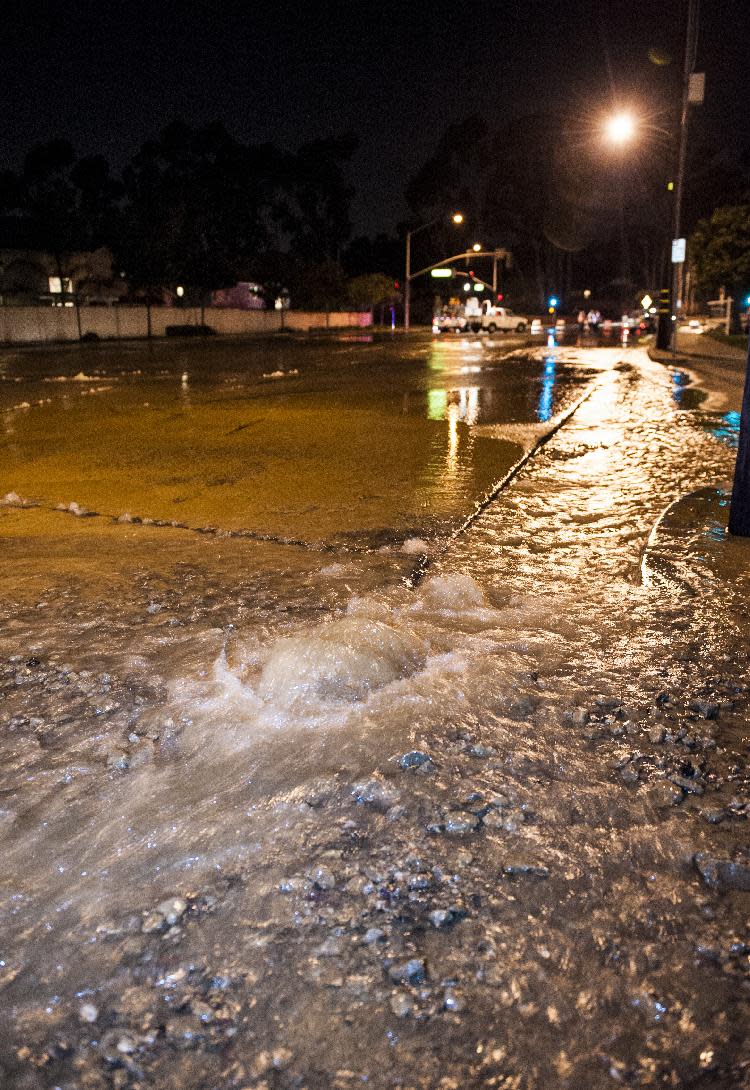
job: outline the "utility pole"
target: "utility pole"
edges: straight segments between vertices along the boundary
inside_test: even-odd
[[[673,240],[681,239],[682,221],[682,211],[687,153],[689,110],[691,104],[700,104],[703,100],[703,80],[701,75],[694,73],[697,52],[699,9],[700,0],[688,0],[688,11],[683,72],[677,171],[675,187],[673,230]],[[673,263],[672,295],[673,313],[675,317],[673,335],[673,349],[676,345],[677,331],[680,313],[684,308],[683,290],[684,283],[684,258]]]
[[[687,20],[681,91],[681,97],[676,178],[675,183],[670,182],[670,189],[674,188],[674,196],[672,216],[672,243],[681,238],[682,222],[682,212],[687,154],[689,106],[703,103],[704,74],[694,72],[697,50],[700,0],[688,0]],[[662,350],[675,349],[679,314],[683,308],[684,256],[680,256],[682,247],[678,245],[676,253],[673,245],[672,254],[671,296],[667,302],[669,288],[660,290],[657,336],[657,347]]]
[[[407,231],[406,236],[406,250],[405,273],[404,296],[404,329],[407,333],[410,328],[410,307],[411,285],[411,231]]]

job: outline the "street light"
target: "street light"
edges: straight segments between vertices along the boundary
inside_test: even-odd
[[[688,0],[680,116],[678,134],[678,147],[676,180],[668,183],[667,190],[674,193],[672,213],[672,240],[681,242],[683,196],[686,168],[688,127],[690,106],[703,104],[705,88],[705,74],[694,71],[697,53],[699,21],[699,0]],[[671,341],[673,353],[676,349],[676,333],[677,317],[683,308],[683,288],[684,252],[681,248],[673,252],[671,295],[668,287],[660,291],[657,348],[667,349]],[[676,135],[652,125],[645,126],[627,111],[620,111],[605,120],[603,127],[607,139],[612,144],[623,147],[632,141],[638,128],[645,127],[670,138]],[[750,521],[750,504],[747,515]]]
[[[481,244],[478,242],[474,244],[473,243],[472,249],[475,253],[479,253],[480,252],[482,248]]]
[[[603,127],[605,138],[609,144],[619,151],[623,151],[635,138],[638,126],[635,116],[629,110],[620,110],[605,119]],[[619,178],[619,189],[620,205],[619,210],[622,265],[622,276],[625,287],[630,282],[630,260],[625,221],[625,204],[624,179],[621,171]]]
[[[620,111],[606,119],[604,126],[604,132],[609,142],[618,146],[624,146],[633,140],[636,130],[636,122],[634,116],[626,111]]]
[[[443,217],[439,216],[411,230],[406,233],[405,287],[404,294],[404,331],[410,331],[410,302],[412,274],[411,269],[411,242],[412,236],[438,223]],[[451,215],[451,220],[454,225],[460,225],[465,221],[462,213],[456,212]]]

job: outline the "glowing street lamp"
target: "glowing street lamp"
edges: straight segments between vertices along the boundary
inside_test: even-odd
[[[618,146],[624,146],[632,141],[636,132],[636,121],[632,114],[626,111],[622,111],[608,117],[604,124],[604,132],[607,139],[611,144]]]
[[[482,249],[481,245],[478,241],[477,243],[473,244],[472,249],[475,253],[479,253]]]
[[[404,328],[407,332],[410,328],[410,302],[412,274],[411,269],[411,239],[413,235],[432,226],[441,220],[443,216],[439,216],[434,219],[411,230],[406,232],[406,251],[404,297]],[[451,220],[454,225],[459,226],[465,221],[462,212],[456,212],[451,215]]]

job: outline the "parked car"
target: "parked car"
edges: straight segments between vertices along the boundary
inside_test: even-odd
[[[468,325],[468,321],[463,312],[464,308],[461,306],[444,306],[440,313],[433,317],[432,330],[433,334],[448,333],[459,333],[465,331]]]

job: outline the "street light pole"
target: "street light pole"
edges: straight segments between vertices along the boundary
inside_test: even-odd
[[[408,332],[410,327],[411,282],[413,278],[411,271],[411,237],[419,232],[433,226],[444,217],[439,216],[406,232],[405,276],[404,297],[404,330]],[[464,216],[460,213],[454,213],[451,218],[453,223],[457,225],[462,224]]]
[[[410,305],[411,283],[411,241],[412,231],[407,231],[406,238],[405,288],[404,289],[404,329],[408,332],[410,328]]]

